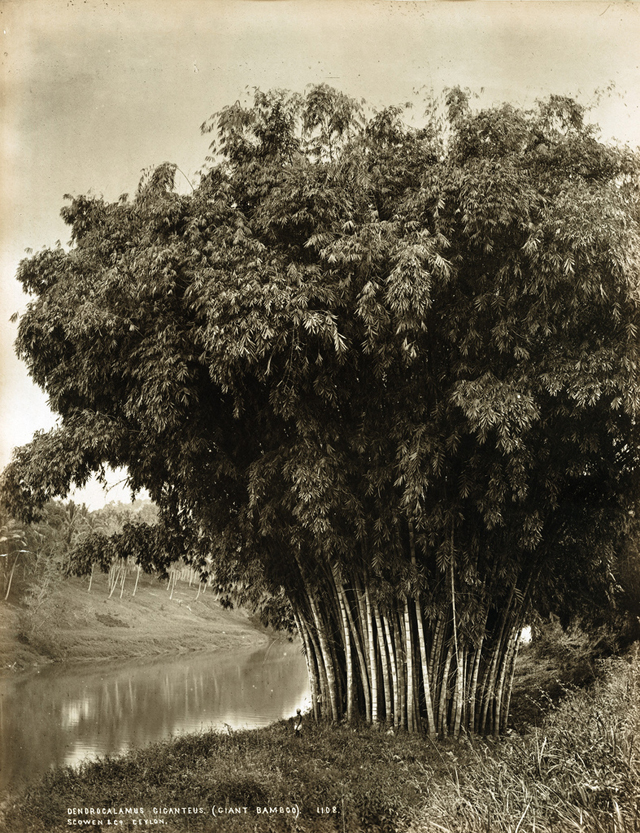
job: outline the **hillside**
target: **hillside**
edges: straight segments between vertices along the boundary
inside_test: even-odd
[[[33,665],[56,661],[79,661],[120,658],[209,649],[232,649],[240,645],[264,644],[269,638],[244,610],[224,610],[210,592],[198,595],[197,587],[178,580],[171,599],[165,582],[142,574],[133,597],[135,577],[130,577],[121,598],[118,590],[109,598],[107,576],[97,573],[88,592],[88,579],[70,578],[61,582],[35,613],[24,604],[24,594],[13,593],[9,602],[3,602],[0,614],[0,669],[22,669]]]

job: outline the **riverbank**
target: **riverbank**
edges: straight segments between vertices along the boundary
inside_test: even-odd
[[[114,826],[128,830],[142,826],[171,831],[223,830],[227,833],[242,831],[310,831],[414,833],[505,833],[509,831],[623,833],[637,829],[640,822],[640,749],[635,739],[640,735],[640,665],[637,652],[633,658],[603,662],[602,675],[590,688],[572,693],[549,712],[540,726],[496,742],[467,738],[456,743],[366,727],[315,725],[306,717],[301,737],[294,736],[291,720],[264,729],[227,734],[206,733],[148,747],[125,756],[83,765],[79,770],[57,770],[4,806],[3,829],[28,833],[90,826]]]
[[[90,661],[170,654],[199,650],[227,650],[242,646],[262,646],[270,637],[243,609],[225,610],[209,591],[198,595],[198,587],[178,580],[171,596],[166,582],[141,574],[133,596],[135,576],[131,576],[120,598],[119,589],[110,596],[106,574],[98,574],[93,577],[90,593],[88,579],[70,578],[61,582],[44,604],[35,612],[22,602],[2,605],[0,617],[0,670],[7,672],[55,662]]]

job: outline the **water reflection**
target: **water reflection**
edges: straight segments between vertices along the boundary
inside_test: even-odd
[[[237,650],[232,653],[190,654],[181,657],[47,668],[0,680],[0,787],[4,788],[41,775],[52,765],[74,765],[85,759],[108,754],[114,755],[176,735],[229,726],[233,729],[262,726],[291,715],[308,704],[308,685],[305,663],[298,643],[281,642],[259,650]]]

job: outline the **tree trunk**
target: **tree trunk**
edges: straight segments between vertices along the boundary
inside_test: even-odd
[[[121,566],[119,563],[112,566],[112,573],[110,570],[109,583],[110,590],[109,594],[109,598],[111,598],[114,592],[119,580]]]
[[[8,599],[12,583],[12,581],[15,570],[20,552],[19,550],[16,554],[9,577],[8,584],[4,599],[5,601]]]
[[[120,599],[122,599],[125,584],[127,571],[127,566],[126,562],[123,566],[122,572],[121,585],[120,595]]]
[[[133,596],[135,597],[139,581],[141,571],[141,567],[139,564],[138,567],[135,585],[134,584],[134,589],[132,595]]]

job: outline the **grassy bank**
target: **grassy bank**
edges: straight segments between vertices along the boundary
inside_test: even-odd
[[[83,827],[83,822],[121,822],[120,829],[147,827],[166,830],[283,831],[450,831],[454,833],[533,833],[581,831],[592,833],[629,833],[640,830],[640,664],[637,653],[632,659],[607,661],[600,679],[589,689],[575,692],[551,709],[539,727],[497,742],[469,739],[431,742],[423,737],[377,731],[370,727],[316,726],[307,718],[301,737],[295,737],[289,721],[265,729],[229,734],[210,733],[188,737],[140,750],[121,758],[86,764],[79,770],[59,770],[4,806],[4,829],[27,833]]]
[[[266,643],[268,637],[257,628],[244,610],[224,610],[210,592],[197,597],[197,587],[178,581],[171,599],[166,584],[142,573],[134,596],[135,575],[131,576],[121,598],[118,590],[110,598],[106,575],[98,574],[93,577],[90,593],[87,579],[70,578],[60,582],[38,609],[28,608],[16,592],[14,604],[4,603],[0,610],[0,669],[18,670],[35,665],[55,661],[80,661],[122,658],[207,649],[232,649],[241,645],[258,645]]]

